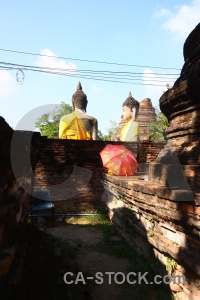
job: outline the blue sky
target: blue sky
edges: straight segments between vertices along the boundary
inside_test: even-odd
[[[0,77],[0,94],[1,114],[13,129],[35,130],[34,123],[39,116],[52,110],[63,101],[71,105],[72,94],[76,91],[77,83],[81,81],[83,89],[88,98],[87,113],[97,118],[99,122],[99,129],[105,134],[111,121],[120,122],[122,104],[130,90],[133,97],[139,101],[147,97],[151,99],[154,106],[159,108],[159,99],[166,87],[167,82],[173,85],[183,65],[183,45],[188,35],[199,22],[200,10],[200,0],[153,0],[149,1],[143,0],[104,0],[100,1],[92,0],[39,0],[30,1],[14,0],[0,1],[1,12],[0,25],[0,54],[1,58]],[[16,77],[17,69],[4,69],[6,63],[18,65],[16,68],[20,69],[19,65],[37,67],[41,70],[45,68],[59,68],[61,72],[69,73],[65,76],[25,70],[23,83],[17,82]],[[114,72],[108,77],[104,73],[97,77],[97,71]],[[39,55],[24,54],[10,51],[26,52]],[[123,79],[116,79],[120,72],[127,72],[120,75]],[[18,75],[19,81],[22,75],[19,70]],[[87,73],[92,79],[85,78]],[[85,72],[90,69],[90,73]]]

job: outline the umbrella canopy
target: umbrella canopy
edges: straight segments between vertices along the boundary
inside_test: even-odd
[[[133,176],[138,167],[138,164],[134,154],[125,147],[122,145],[117,145],[107,144],[106,146],[100,153],[101,158],[104,166],[110,170],[114,174],[120,176]]]

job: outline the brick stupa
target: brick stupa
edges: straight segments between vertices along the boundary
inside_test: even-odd
[[[149,179],[153,181],[158,181],[163,184],[168,186],[172,189],[188,189],[198,196],[200,189],[200,75],[200,22],[193,31],[189,35],[185,42],[183,51],[185,63],[184,64],[180,76],[174,84],[174,86],[163,94],[160,99],[160,107],[162,112],[167,116],[169,123],[165,133],[166,135],[166,147],[160,152],[154,164],[150,164],[150,170]]]
[[[149,139],[149,129],[147,125],[149,122],[154,121],[156,120],[155,108],[152,107],[152,103],[150,99],[149,98],[145,98],[140,102],[140,106],[138,115],[136,121],[138,122],[139,126],[139,131],[140,141],[150,140]]]
[[[155,110],[152,106],[151,100],[148,98],[144,98],[140,103],[139,112],[137,117],[136,120],[138,122],[139,126],[139,131],[140,141],[145,141],[149,140],[149,129],[147,125],[149,122],[154,121],[155,121],[156,117]],[[121,120],[119,124],[117,134],[110,139],[112,140],[119,140],[120,133],[123,127],[126,123],[121,117]],[[129,93],[129,96],[132,97],[131,93]]]

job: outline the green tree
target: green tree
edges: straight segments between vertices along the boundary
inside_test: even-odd
[[[111,140],[111,137],[116,135],[118,130],[119,125],[118,124],[117,122],[111,120],[110,122],[110,126],[111,127],[107,128],[107,132],[109,132],[107,134],[103,136],[103,140]]]
[[[59,126],[60,118],[64,115],[68,114],[72,112],[72,106],[63,102],[61,102],[60,106],[52,112],[49,112],[44,114],[40,117],[39,117],[35,123],[36,126],[39,130],[42,136],[46,136],[49,138],[55,139],[59,138]],[[115,135],[117,132],[118,128],[118,124],[114,121],[110,121],[110,127],[106,130],[109,132],[105,135],[100,131],[102,130],[98,130],[98,139],[101,140],[111,140],[111,136]]]
[[[98,140],[102,140],[103,141],[104,140],[104,136],[102,132],[100,131],[102,130],[98,130]]]
[[[155,121],[149,122],[147,126],[148,126],[149,130],[149,136],[151,140],[158,141],[165,141],[164,135],[164,131],[168,125],[168,121],[165,115],[161,112],[159,112],[157,116]]]
[[[68,114],[72,112],[72,106],[63,102],[61,102],[60,106],[55,110],[52,112],[47,113],[43,114],[40,118],[39,117],[35,123],[36,126],[39,130],[42,136],[46,136],[49,138],[57,139],[59,136],[59,124],[60,118],[64,115]]]
[[[166,85],[166,90],[162,92],[164,93],[169,90],[172,86],[168,83]]]

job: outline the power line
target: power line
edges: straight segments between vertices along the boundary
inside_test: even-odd
[[[103,61],[91,60],[75,58],[66,57],[50,55],[39,54],[30,52],[19,51],[15,50],[5,49],[0,49],[0,51],[15,53],[28,55],[37,56],[51,57],[61,59],[68,60],[72,60],[84,62],[93,63],[104,64],[121,66],[134,67],[148,68],[157,69],[180,70],[182,69],[174,68],[170,68],[172,67],[167,68],[165,67],[149,66],[145,66],[133,64],[129,64],[112,62]]]
[[[100,71],[85,70],[80,70],[55,68],[46,67],[30,66],[18,64],[9,63],[5,62],[0,62],[0,67],[3,69],[7,70],[9,69],[18,70],[39,72],[51,74],[65,76],[80,78],[90,79],[102,81],[116,82],[121,83],[134,84],[143,85],[162,86],[166,86],[164,85],[152,83],[155,82],[161,83],[164,82],[169,82],[167,83],[174,82],[174,78],[160,77],[160,79],[164,79],[165,80],[160,80],[146,76],[142,73],[136,73],[133,75],[129,72],[112,72],[106,71],[106,75],[103,70],[103,73]],[[132,82],[135,81],[144,81],[144,79],[146,83]],[[127,81],[121,81],[123,80],[129,80]],[[85,72],[89,72],[85,74],[84,73]],[[81,71],[83,72],[81,75]],[[148,74],[152,75],[151,73]],[[174,74],[169,74],[172,75]],[[138,77],[141,76],[143,77]]]
[[[149,75],[155,75],[160,77],[161,78],[169,78],[165,76],[179,76],[180,74],[169,73],[161,74],[163,73],[141,72],[136,72],[118,71],[99,70],[93,70],[87,69],[83,70],[79,69],[59,68],[55,68],[43,66],[44,67],[37,66],[33,66],[17,64],[4,62],[0,62],[0,64],[5,64],[5,65],[29,67],[33,68],[42,69],[52,70],[59,71],[78,72],[88,73],[103,74],[105,75],[110,74],[119,75],[136,76],[140,75],[144,76]],[[175,79],[177,78],[172,78]]]
[[[156,75],[156,78],[168,80],[175,80],[178,78],[176,77],[167,77],[165,76],[170,76],[181,75],[179,74],[168,74],[156,73],[152,73],[132,72],[104,71],[90,70],[70,69],[59,68],[45,67],[33,66],[17,64],[10,63],[4,62],[0,62],[0,64],[7,65],[3,67],[6,68],[19,67],[28,68],[32,68],[40,70],[40,69],[54,71],[68,72],[84,73],[88,74],[87,73],[98,76],[100,75],[107,76],[125,76],[133,78],[137,77],[142,76],[142,78],[146,78],[145,77],[149,79],[152,76]],[[8,66],[12,66],[13,67],[8,67]]]

